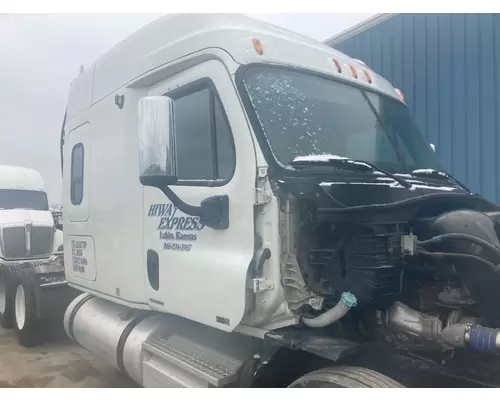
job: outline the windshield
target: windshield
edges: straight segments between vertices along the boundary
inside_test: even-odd
[[[245,73],[243,81],[263,131],[274,155],[281,164],[288,165],[297,157],[316,155],[332,155],[367,161],[390,172],[398,173],[407,173],[420,168],[439,169],[437,157],[418,130],[410,113],[405,105],[395,99],[365,91],[355,87],[324,78],[283,68],[254,66]]]
[[[0,189],[0,209],[24,209],[41,210],[43,211],[48,210],[48,202],[46,193],[42,191],[24,190],[4,189]]]

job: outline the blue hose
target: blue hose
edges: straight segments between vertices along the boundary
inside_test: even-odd
[[[470,327],[469,334],[470,336],[468,342],[468,346],[479,351],[488,352],[495,352],[497,349],[496,339],[499,332],[496,329],[484,327],[479,325],[473,325]]]

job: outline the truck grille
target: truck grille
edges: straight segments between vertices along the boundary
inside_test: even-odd
[[[53,231],[52,227],[41,227],[33,226],[31,229],[31,236],[30,245],[29,247],[26,242],[27,238],[26,232],[26,227],[12,227],[4,228],[2,231],[3,246],[2,246],[4,257],[7,259],[13,259],[32,258],[46,256],[50,255],[51,252]],[[32,249],[28,252],[28,247]]]
[[[49,255],[51,254],[52,247],[53,233],[53,227],[41,227],[33,226],[31,236],[31,255],[34,257]]]

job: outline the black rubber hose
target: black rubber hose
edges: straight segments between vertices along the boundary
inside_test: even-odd
[[[472,254],[454,253],[432,252],[427,251],[423,250],[419,250],[418,253],[424,255],[436,258],[459,258],[472,260],[481,262],[490,268],[494,272],[500,275],[500,266],[496,265],[489,261],[481,257]]]
[[[427,245],[440,243],[440,242],[448,240],[463,240],[475,243],[479,245],[496,253],[500,258],[500,247],[497,246],[489,242],[475,236],[466,234],[456,233],[448,233],[450,234],[445,234],[437,236],[427,240],[417,242],[417,244],[423,247]]]

